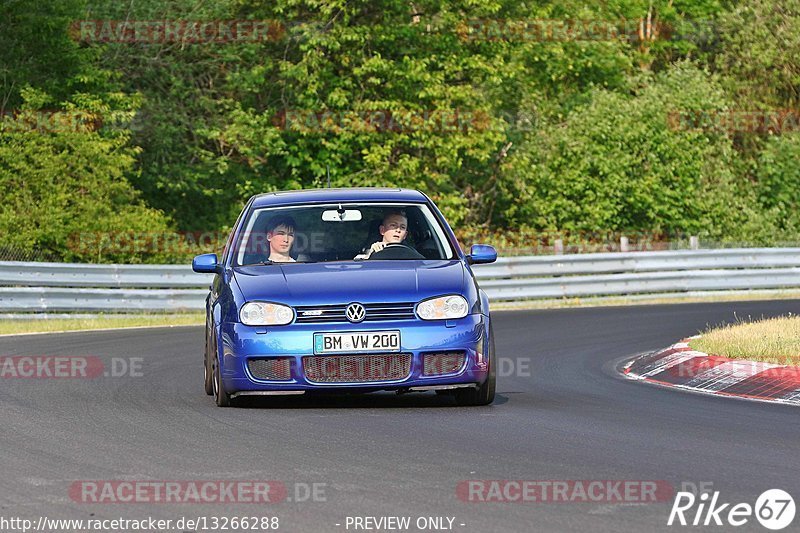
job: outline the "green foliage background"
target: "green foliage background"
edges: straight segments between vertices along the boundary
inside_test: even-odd
[[[275,190],[325,186],[329,167],[333,186],[396,186],[418,188],[431,195],[466,241],[503,236],[503,243],[520,243],[513,235],[647,232],[664,237],[693,234],[720,242],[763,244],[799,240],[800,142],[792,131],[732,132],[720,127],[676,128],[674,112],[720,115],[733,110],[797,110],[800,89],[800,0],[754,0],[738,4],[712,0],[646,1],[614,0],[593,6],[567,0],[535,3],[505,0],[273,0],[139,0],[130,3],[107,0],[6,0],[0,7],[0,104],[5,114],[0,132],[0,247],[37,251],[65,260],[146,262],[177,261],[204,247],[190,243],[179,251],[150,246],[120,249],[82,236],[112,233],[226,232],[249,195]],[[272,20],[283,28],[272,40],[217,43],[82,42],[69,25],[79,20]],[[607,23],[624,31],[590,38],[534,38],[534,32],[511,32],[515,21]],[[62,110],[101,118],[103,127],[61,130],[18,125],[43,110]],[[433,117],[388,131],[345,120],[319,121],[319,112],[345,118],[377,111]],[[440,119],[460,115],[461,128]]]

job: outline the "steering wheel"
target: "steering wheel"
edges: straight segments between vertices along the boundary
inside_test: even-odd
[[[424,259],[424,256],[408,245],[401,243],[388,243],[383,249],[370,255],[368,259]]]

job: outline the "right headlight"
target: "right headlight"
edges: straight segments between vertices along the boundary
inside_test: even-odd
[[[248,302],[241,307],[240,312],[240,319],[243,324],[251,326],[280,325],[285,325],[291,323],[294,318],[294,312],[292,308],[284,305],[267,302]]]
[[[456,319],[465,317],[468,313],[468,302],[463,296],[457,295],[446,296],[433,298],[420,302],[417,307],[417,315],[424,320],[433,320]]]

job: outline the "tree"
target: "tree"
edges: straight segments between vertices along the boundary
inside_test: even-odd
[[[721,16],[719,22],[720,52],[713,62],[719,73],[731,80],[731,90],[737,94],[737,99],[753,108],[781,109],[796,108],[800,100],[800,0],[754,0],[736,5]]]
[[[21,93],[26,103],[15,117],[5,119],[0,134],[0,231],[4,236],[4,245],[20,251],[40,251],[70,260],[95,262],[118,261],[140,262],[144,254],[128,246],[109,249],[109,241],[123,233],[165,233],[169,227],[167,218],[160,212],[146,207],[124,176],[134,171],[137,150],[128,145],[129,135],[124,131],[100,131],[88,100],[62,103],[63,111],[44,111],[34,106],[34,102],[51,99],[46,95],[30,89]],[[110,108],[103,106],[107,115]]]
[[[741,164],[728,131],[714,125],[698,124],[684,117],[711,116],[730,107],[731,103],[716,79],[685,61],[662,74],[642,76],[633,95],[627,96],[609,91],[595,90],[590,103],[572,112],[563,123],[550,127],[531,140],[509,164],[521,187],[519,194],[523,201],[507,208],[516,224],[526,223],[535,228],[585,232],[599,230],[650,230],[667,234],[683,233],[700,234],[719,239],[757,239],[769,235],[772,226],[759,213],[759,205],[751,187],[741,177]]]

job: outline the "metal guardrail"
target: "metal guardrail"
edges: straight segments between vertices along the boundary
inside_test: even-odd
[[[0,262],[0,286],[13,285],[35,287],[83,287],[106,288],[196,288],[208,285],[213,277],[194,273],[189,265],[140,265],[49,263],[27,262]]]
[[[623,295],[684,293],[696,291],[716,291],[762,289],[781,289],[800,287],[800,248],[754,248],[651,252],[610,253],[500,258],[495,264],[476,267],[475,271],[481,286],[493,300],[512,300],[542,298],[560,298]]]
[[[147,312],[200,310],[204,308],[208,289],[104,289],[82,288],[22,287],[0,287],[0,311],[40,311],[75,311],[120,312],[143,311]]]
[[[499,258],[495,264],[475,266],[475,271],[481,286],[493,301],[646,294],[672,295],[692,292],[800,288],[800,248],[759,248],[587,254]],[[213,275],[193,273],[189,265],[95,265],[54,263],[0,262],[0,311],[25,312],[96,311],[164,311],[201,310]]]

